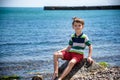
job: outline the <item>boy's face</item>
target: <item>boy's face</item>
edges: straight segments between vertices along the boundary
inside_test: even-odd
[[[80,31],[81,32],[83,28],[83,25],[80,23],[74,22],[73,26],[73,30],[74,28],[75,32],[79,32]]]

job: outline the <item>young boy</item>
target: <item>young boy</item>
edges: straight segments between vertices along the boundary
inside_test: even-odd
[[[59,69],[58,64],[58,59],[60,58],[64,60],[69,60],[69,64],[68,65],[61,76],[57,79],[60,80],[62,80],[71,70],[75,64],[81,61],[84,57],[83,53],[84,54],[83,50],[84,50],[87,45],[89,48],[88,58],[87,58],[89,62],[92,62],[93,61],[91,57],[92,55],[92,47],[91,43],[88,38],[87,35],[85,35],[82,31],[84,27],[84,21],[82,19],[75,17],[74,19],[73,17],[72,27],[75,31],[75,33],[71,35],[71,39],[69,40],[69,44],[67,48],[61,50],[54,53],[54,69],[53,80],[57,77],[58,77],[58,67]]]

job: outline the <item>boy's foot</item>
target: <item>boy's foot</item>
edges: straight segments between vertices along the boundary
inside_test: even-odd
[[[53,80],[57,80],[58,78],[58,73],[54,73],[52,79]]]

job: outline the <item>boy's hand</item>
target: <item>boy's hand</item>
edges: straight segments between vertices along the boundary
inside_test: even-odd
[[[87,60],[88,62],[93,63],[93,59],[90,57],[88,57]]]

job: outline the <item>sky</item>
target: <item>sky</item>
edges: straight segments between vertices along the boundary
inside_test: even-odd
[[[0,0],[0,7],[36,7],[51,6],[91,6],[106,5],[120,5],[120,0]]]

